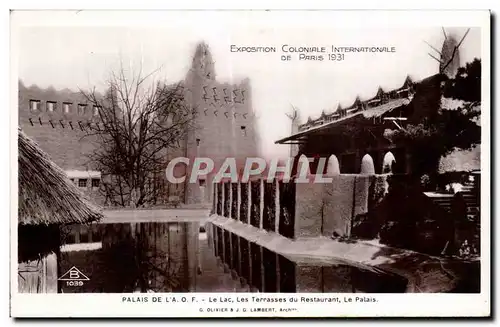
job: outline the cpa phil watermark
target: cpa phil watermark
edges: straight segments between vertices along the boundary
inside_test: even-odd
[[[204,179],[206,176],[215,172],[212,183],[218,183],[224,180],[229,180],[234,183],[241,182],[246,183],[253,177],[265,177],[269,183],[278,178],[284,182],[307,183],[331,183],[333,180],[330,174],[331,168],[327,166],[327,158],[312,158],[302,157],[297,161],[294,170],[294,158],[290,158],[283,160],[273,159],[268,163],[265,159],[256,157],[246,158],[243,168],[238,169],[237,160],[234,158],[226,158],[218,168],[215,168],[215,162],[211,158],[203,157],[197,157],[192,160],[186,157],[178,157],[168,162],[166,170],[166,175],[167,181],[174,184],[185,183],[187,176],[175,176],[176,167],[182,165],[188,167],[189,183],[198,183],[200,179]],[[322,172],[326,170],[326,174],[320,173],[310,175],[310,163],[317,162],[317,172]]]

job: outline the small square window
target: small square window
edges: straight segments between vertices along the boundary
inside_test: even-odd
[[[87,179],[79,179],[78,182],[78,186],[81,187],[87,187]]]
[[[92,179],[92,187],[98,188],[100,184],[100,180],[98,179]]]
[[[199,186],[204,187],[206,186],[206,180],[204,179],[199,179]]]
[[[246,136],[247,135],[246,126],[241,126],[241,132],[243,136]]]
[[[86,113],[87,105],[85,104],[78,104],[78,114],[81,115],[85,115]]]
[[[71,107],[72,103],[63,103],[63,112],[67,114],[69,114],[71,110]]]
[[[40,108],[40,101],[38,100],[30,100],[30,110],[33,111],[38,111]]]
[[[46,108],[47,112],[54,112],[56,109],[56,102],[51,101],[47,101],[46,104]]]

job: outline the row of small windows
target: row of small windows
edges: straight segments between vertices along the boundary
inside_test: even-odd
[[[70,181],[79,187],[83,188],[87,188],[88,186],[88,179],[79,179],[71,178]],[[94,178],[92,179],[91,180],[91,187],[94,188],[99,188],[100,184],[100,179]]]
[[[41,101],[39,100],[30,100],[30,111],[42,111]],[[57,112],[57,102],[53,101],[46,101],[46,108],[45,108],[47,112]],[[68,114],[72,112],[73,103],[67,102],[62,102],[62,112]],[[86,115],[89,107],[87,104],[78,104],[77,109],[77,113],[80,115]],[[93,110],[92,114],[95,116],[99,115],[100,106],[93,106]]]

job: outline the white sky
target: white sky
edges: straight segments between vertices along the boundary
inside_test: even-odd
[[[430,27],[400,26],[384,27],[382,23],[371,27],[358,27],[365,18],[360,17],[358,24],[342,27],[311,12],[302,15],[299,19],[283,15],[262,21],[250,15],[219,13],[215,16],[202,13],[180,16],[169,13],[151,15],[150,19],[155,24],[148,24],[148,17],[129,15],[127,20],[109,14],[96,17],[80,13],[77,19],[54,15],[30,20],[23,16],[23,25],[17,34],[18,74],[26,85],[35,84],[41,87],[53,86],[58,89],[66,88],[87,88],[93,85],[101,88],[107,75],[119,62],[120,56],[134,67],[142,63],[145,73],[161,67],[159,74],[170,82],[176,82],[184,77],[190,65],[195,45],[203,40],[211,47],[218,81],[237,81],[246,77],[251,78],[253,109],[257,112],[262,151],[265,156],[287,156],[289,146],[273,144],[277,140],[290,134],[290,122],[284,113],[291,111],[291,103],[300,109],[303,122],[308,116],[317,117],[323,109],[330,111],[336,108],[338,103],[350,105],[358,94],[363,99],[374,95],[379,85],[386,89],[399,87],[408,73],[417,80],[438,72],[438,63],[427,55],[433,52],[424,40],[440,49],[444,37],[439,23]],[[282,44],[301,46],[383,46],[396,47],[396,54],[346,53],[344,62],[316,62],[280,62]],[[481,57],[481,29],[472,27],[460,50],[462,64]],[[279,53],[233,53],[229,51],[231,44],[254,46],[276,46]],[[447,34],[456,34],[459,40],[467,28],[446,27]],[[307,14],[312,17],[305,22]]]

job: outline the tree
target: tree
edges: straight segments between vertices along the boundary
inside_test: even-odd
[[[450,98],[471,102],[476,102],[481,101],[481,61],[476,58],[471,63],[467,63],[465,67],[460,67],[457,72],[456,77],[447,81],[443,92],[445,97]]]
[[[481,63],[479,59],[475,59],[474,61],[459,69],[454,79],[445,80],[441,91],[442,97],[459,100],[457,108],[447,108],[441,103],[437,103],[435,108],[429,108],[433,114],[420,121],[409,120],[409,124],[402,129],[386,131],[385,136],[395,143],[406,144],[412,154],[412,170],[417,176],[428,175],[432,176],[436,174],[440,158],[457,149],[468,150],[481,142],[481,130],[477,122],[480,113],[479,106],[481,99]]]
[[[128,74],[122,64],[118,72],[112,72],[106,83],[107,91],[103,97],[94,89],[88,92],[81,91],[87,100],[96,109],[97,121],[94,127],[88,128],[86,137],[92,137],[97,144],[96,148],[90,155],[90,160],[102,174],[101,190],[106,198],[112,205],[137,207],[156,202],[163,192],[164,171],[167,163],[167,155],[170,150],[181,147],[193,120],[196,108],[189,108],[184,101],[184,90],[182,84],[168,85],[162,82],[151,81],[155,72],[146,75],[142,75],[142,69],[137,73]]]

